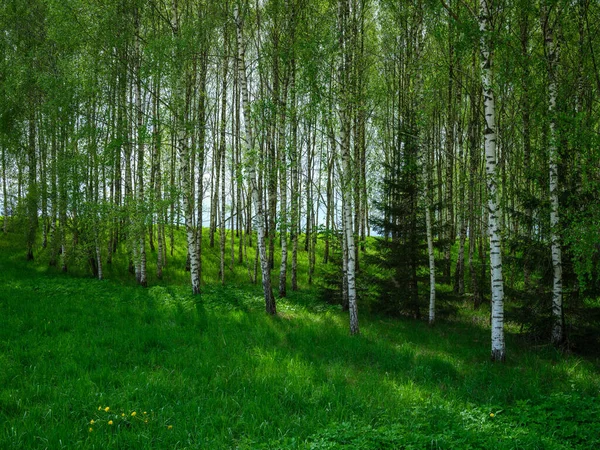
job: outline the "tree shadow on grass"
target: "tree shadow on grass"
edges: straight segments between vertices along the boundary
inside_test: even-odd
[[[458,448],[470,443],[483,448],[494,444],[485,436],[505,436],[508,428],[530,433],[530,441],[520,440],[520,447],[547,447],[541,436],[561,422],[582,424],[583,411],[596,411],[593,404],[582,403],[581,390],[587,386],[574,363],[553,352],[535,352],[515,346],[514,338],[508,335],[509,360],[503,365],[488,363],[488,331],[483,324],[447,322],[432,328],[421,322],[361,316],[362,335],[349,337],[346,315],[333,309],[307,307],[312,300],[280,302],[280,316],[265,316],[261,291],[232,286],[207,288],[199,299],[191,297],[186,287],[167,287],[147,290],[67,277],[42,276],[31,266],[19,263],[12,266],[0,262],[6,268],[2,294],[20,300],[10,303],[17,327],[9,336],[18,348],[32,348],[12,361],[7,383],[32,394],[28,407],[35,408],[34,383],[44,384],[43,376],[59,372],[62,388],[78,396],[75,401],[87,408],[93,393],[74,391],[78,379],[122,403],[135,402],[166,408],[184,430],[193,421],[199,443],[215,432],[222,434],[214,448],[235,447],[259,448],[261,443],[273,441],[272,448],[285,448],[287,437],[298,437],[302,441],[333,443],[343,448],[384,448],[384,438],[398,447],[407,443],[416,448],[432,447],[434,439],[441,447]],[[47,347],[56,354],[52,361],[39,362]],[[45,403],[54,401],[54,394],[46,389]],[[24,412],[20,409],[10,416],[20,421]],[[44,327],[49,316],[56,327]],[[559,416],[560,406],[571,415]]]
[[[243,347],[248,356],[246,382],[255,389],[267,391],[274,400],[265,410],[263,419],[275,426],[306,436],[306,427],[313,430],[313,438],[339,440],[340,445],[349,442],[343,424],[347,422],[355,423],[366,434],[371,433],[376,442],[380,433],[387,433],[394,445],[402,443],[402,433],[411,433],[411,422],[427,430],[411,442],[419,448],[431,447],[434,440],[443,448],[474,444],[486,447],[499,441],[498,448],[509,448],[516,443],[526,448],[537,448],[560,441],[546,438],[546,428],[534,420],[538,410],[536,403],[545,395],[561,394],[560,369],[549,369],[544,375],[556,380],[531,377],[531,368],[527,373],[517,366],[482,363],[473,366],[469,349],[460,349],[462,343],[440,338],[440,333],[454,334],[454,330],[419,330],[416,334],[399,330],[396,339],[376,337],[378,326],[363,322],[363,336],[349,337],[343,318],[334,314],[302,319],[283,314],[275,319],[252,313],[253,328],[243,320],[239,323],[240,331],[248,330]],[[387,448],[382,446],[364,447],[359,438],[355,446],[338,448]],[[514,435],[504,431],[507,426],[517,430]],[[481,331],[476,327],[469,333],[478,336]],[[549,426],[559,426],[560,420],[550,421]],[[575,395],[572,404],[576,404],[582,398]],[[490,439],[490,432],[499,433],[504,433]],[[284,440],[279,440],[274,447],[283,446]],[[261,442],[260,432],[253,443]],[[498,415],[496,422],[490,414]],[[580,442],[586,435],[577,436]],[[558,408],[558,401],[550,407]],[[305,419],[316,416],[320,419]]]

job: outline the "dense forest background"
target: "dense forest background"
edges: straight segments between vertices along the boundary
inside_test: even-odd
[[[435,293],[476,307],[492,299],[492,359],[504,360],[503,321],[511,320],[536,338],[563,346],[572,336],[596,346],[600,247],[600,72],[598,68],[600,6],[597,1],[388,0],[31,0],[4,0],[0,6],[0,132],[3,229],[25,233],[28,259],[40,258],[65,271],[82,267],[100,279],[115,258],[126,258],[131,273],[143,287],[160,281],[173,256],[176,238],[185,241],[192,292],[202,292],[204,243],[220,251],[219,280],[224,284],[235,266],[247,267],[249,280],[262,282],[267,313],[276,314],[276,298],[298,288],[298,258],[306,258],[307,282],[318,280],[328,297],[350,311],[350,331],[357,334],[359,308],[390,314],[426,315],[435,322]]]

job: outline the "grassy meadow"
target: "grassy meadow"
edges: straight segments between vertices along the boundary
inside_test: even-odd
[[[598,448],[600,444],[600,361],[561,353],[548,346],[529,347],[508,327],[506,364],[490,364],[487,312],[463,312],[432,327],[423,322],[361,314],[361,336],[349,336],[347,316],[337,307],[323,303],[303,277],[301,290],[278,302],[278,317],[267,317],[259,287],[248,282],[248,267],[239,266],[224,287],[216,283],[217,251],[206,249],[204,294],[194,299],[189,293],[186,274],[182,270],[183,250],[178,247],[161,283],[151,277],[149,289],[137,288],[124,273],[124,260],[105,267],[107,281],[92,280],[84,270],[67,274],[48,268],[43,252],[36,263],[26,263],[24,248],[16,234],[0,235],[0,449],[46,448],[51,449],[396,449],[449,448],[539,449]]]

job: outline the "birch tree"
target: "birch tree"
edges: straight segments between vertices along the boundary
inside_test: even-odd
[[[559,138],[557,128],[557,91],[558,47],[555,41],[553,20],[550,15],[550,9],[548,1],[544,0],[542,7],[542,25],[545,53],[547,62],[548,78],[547,92],[548,96],[548,115],[550,119],[549,158],[549,183],[550,203],[551,249],[553,272],[552,311],[553,321],[551,341],[556,345],[562,343],[564,339],[564,322],[562,304],[563,291],[562,280],[562,256],[559,232],[559,204],[558,161],[558,142]]]
[[[192,171],[190,166],[191,162],[187,128],[191,99],[191,75],[189,71],[189,64],[181,55],[176,53],[176,57],[180,62],[183,58],[184,67],[183,74],[176,76],[175,85],[175,93],[177,97],[175,103],[177,110],[176,123],[177,147],[180,165],[180,173],[182,184],[186,234],[187,240],[187,249],[190,260],[190,275],[193,294],[200,294],[200,267],[198,249],[196,240],[197,236],[194,224],[194,204],[193,185],[194,181],[191,176]],[[176,2],[173,5],[173,34],[176,39],[180,38],[180,18]]]
[[[481,72],[483,92],[485,125],[484,130],[484,142],[486,166],[486,178],[488,201],[488,231],[490,247],[490,254],[492,301],[492,346],[491,357],[492,361],[505,361],[504,320],[504,286],[501,247],[501,235],[499,214],[496,151],[496,107],[493,86],[493,37],[491,0],[480,0],[480,7],[479,26],[480,32]]]
[[[238,58],[238,74],[240,83],[245,140],[246,177],[248,181],[250,194],[255,213],[254,221],[257,232],[257,244],[262,276],[262,283],[265,301],[266,312],[271,315],[276,315],[276,304],[272,289],[269,262],[266,247],[264,209],[259,197],[259,190],[256,171],[257,155],[252,125],[252,119],[245,60],[245,44],[243,36],[243,24],[240,12],[240,6],[237,2],[234,7],[234,16],[237,28],[236,39]]]
[[[144,193],[144,181],[145,135],[143,114],[142,107],[142,76],[141,72],[142,52],[140,44],[141,36],[140,10],[136,7],[134,14],[135,27],[136,31],[135,44],[135,52],[133,57],[135,62],[135,101],[137,142],[137,200],[136,211],[138,223],[138,249],[139,267],[137,271],[139,284],[145,288],[147,285],[147,270],[145,218]]]
[[[348,82],[348,76],[351,69],[349,65],[351,48],[349,48],[349,35],[350,31],[349,20],[351,0],[339,0],[338,6],[339,46],[340,53],[338,90],[339,100],[338,109],[340,124],[341,161],[342,217],[343,231],[345,243],[344,261],[346,269],[345,273],[348,292],[348,307],[350,318],[350,334],[359,334],[358,313],[356,291],[356,279],[355,262],[356,252],[353,221],[353,165],[351,160],[350,137],[352,120],[349,107],[350,97]]]
[[[431,214],[431,202],[429,188],[430,181],[429,177],[430,169],[428,151],[424,148],[423,175],[423,184],[424,188],[423,195],[425,206],[425,212],[426,228],[428,255],[430,284],[429,285],[429,324],[433,325],[435,321],[436,286],[435,285],[436,280],[435,267],[435,258],[433,242],[433,236]]]

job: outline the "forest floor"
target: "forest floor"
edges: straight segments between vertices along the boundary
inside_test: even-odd
[[[484,314],[458,316],[429,327],[425,322],[361,315],[361,336],[349,336],[347,315],[334,306],[323,304],[311,290],[290,293],[289,299],[279,301],[277,317],[266,316],[260,291],[252,285],[206,286],[200,298],[191,297],[188,286],[159,284],[145,289],[110,280],[101,281],[48,271],[45,265],[25,262],[24,253],[10,237],[0,235],[0,448],[21,449],[37,448],[234,449],[277,449],[520,448],[529,449],[598,448],[600,444],[600,370],[598,362],[559,352],[548,346],[531,348],[509,332],[507,338],[508,358],[505,364],[489,363],[489,328]]]

